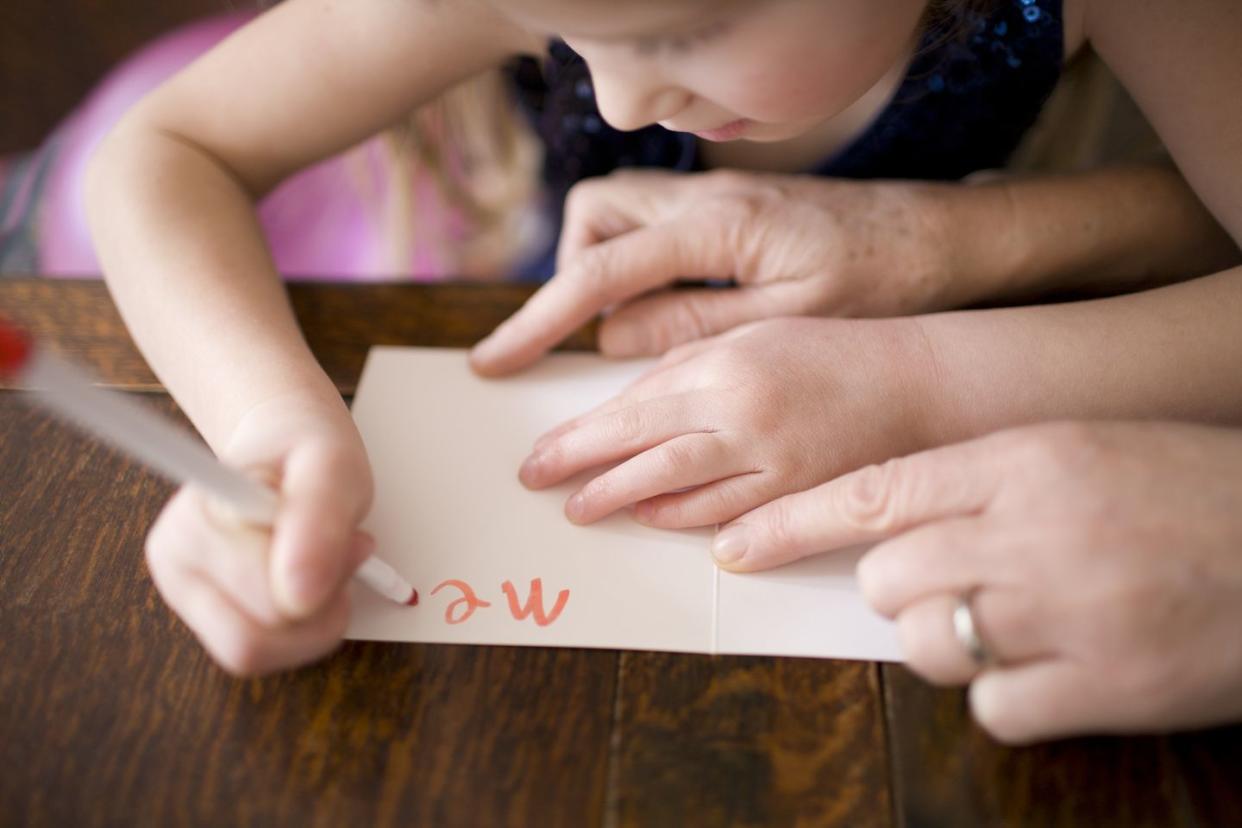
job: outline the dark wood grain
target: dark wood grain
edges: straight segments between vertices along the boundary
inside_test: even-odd
[[[141,564],[141,541],[170,488],[94,443],[48,421],[6,392],[0,398],[0,631],[0,823],[28,825],[585,825],[597,823],[603,807],[617,655],[609,652],[351,643],[317,667],[262,680],[236,681],[219,672],[157,596]]]
[[[481,339],[519,307],[533,291],[533,287],[513,284],[497,285],[459,283],[436,285],[401,284],[393,285],[289,284],[290,301],[314,353],[343,394],[353,394],[368,350],[372,345],[406,345],[466,348]],[[0,280],[0,313],[23,325],[67,355],[93,368],[106,384],[130,390],[161,390],[160,384],[132,342],[103,283],[96,280],[52,280],[31,278]],[[567,340],[562,349],[581,350],[594,348],[594,329],[590,326]],[[0,377],[0,388],[12,388]]]
[[[1001,747],[970,721],[964,691],[931,688],[903,667],[888,666],[884,674],[895,791],[902,825],[914,828],[951,825],[1046,826],[1221,826],[1242,822],[1242,726],[1170,737],[1102,737],[1075,739],[1016,749]]]
[[[152,589],[141,561],[141,541],[170,489],[116,455],[26,409],[16,392],[0,393],[0,824],[44,825],[395,824],[460,825],[1128,825],[1213,826],[1239,824],[1242,802],[1242,727],[1153,738],[1076,740],[1016,751],[996,745],[970,723],[961,692],[932,690],[901,668],[826,661],[528,649],[349,643],[320,666],[265,680],[234,681],[214,667]],[[293,286],[289,292],[314,350],[344,393],[351,390],[371,344],[468,345],[524,301],[529,288],[510,286]],[[134,349],[100,283],[30,280],[0,281],[0,311],[29,325],[51,345],[93,364],[114,385],[152,390],[147,402],[175,415]],[[572,345],[590,347],[592,331],[584,331]]]
[[[0,155],[35,147],[109,69],[153,37],[198,16],[254,6],[240,0],[72,0],[9,1],[0,4],[0,114]]]
[[[892,822],[876,668],[868,664],[816,660],[691,656],[650,653],[624,653],[618,694],[609,824],[624,826],[752,826],[775,825],[886,826]]]

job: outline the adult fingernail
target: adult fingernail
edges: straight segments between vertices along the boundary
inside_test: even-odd
[[[626,358],[645,354],[647,346],[645,334],[645,330],[640,325],[619,323],[605,325],[601,331],[600,338],[600,348],[607,355],[620,358]]]
[[[725,565],[733,564],[739,561],[746,555],[750,542],[750,532],[745,526],[733,526],[725,529],[717,534],[712,546],[712,555],[718,563]]]

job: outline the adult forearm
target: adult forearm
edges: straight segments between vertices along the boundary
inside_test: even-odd
[[[1230,271],[1132,295],[1068,304],[939,314],[920,318],[938,370],[935,382],[932,431],[935,442],[953,442],[1009,426],[1055,419],[1175,419],[1224,424],[1242,424],[1242,267]]]
[[[216,162],[194,146],[158,131],[135,126],[115,132],[94,160],[88,184],[88,209],[98,251],[109,287],[130,330],[152,368],[213,447],[220,450],[240,418],[258,403],[280,396],[303,395],[308,403],[344,409],[341,399],[313,358],[299,331],[262,236],[247,192]]]
[[[1003,176],[978,183],[935,188],[932,193],[950,241],[950,266],[964,287],[964,302],[1017,300],[1068,292],[1080,295],[1109,295],[1177,282],[1242,264],[1242,254],[1174,168],[1159,163],[1100,169],[1082,173],[1050,176]]]

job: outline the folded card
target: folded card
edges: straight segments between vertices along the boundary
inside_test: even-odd
[[[624,512],[584,528],[565,519],[562,505],[583,479],[547,491],[531,492],[518,483],[517,471],[538,435],[612,397],[651,364],[609,362],[595,355],[557,354],[517,377],[488,381],[471,374],[465,351],[383,347],[371,350],[352,409],[376,474],[376,501],[366,527],[378,540],[377,552],[416,586],[422,598],[416,607],[397,606],[357,588],[349,638],[373,640],[637,649],[730,654],[764,654],[882,660],[900,659],[893,626],[866,607],[852,577],[858,551],[831,553],[765,573],[737,575],[718,570],[709,555],[710,530],[676,532],[643,527]]]

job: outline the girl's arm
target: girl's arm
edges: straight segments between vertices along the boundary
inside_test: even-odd
[[[997,228],[994,247],[980,246],[992,273],[1007,273],[1005,284],[997,285],[1002,295],[1030,293],[1033,277],[1041,287],[1107,292],[1137,284],[1146,276],[1162,281],[1226,269],[1238,263],[1242,234],[1242,115],[1236,92],[1237,79],[1242,76],[1242,7],[1229,0],[1199,0],[1171,5],[1149,0],[1081,0],[1066,4],[1070,42],[1088,41],[1142,109],[1171,154],[1186,183],[1156,167],[1109,170],[1050,179],[1021,179],[997,182],[989,199],[964,199],[948,208],[977,226]],[[1004,217],[1011,231],[1000,230],[997,217]]]
[[[87,201],[101,261],[122,314],[156,372],[217,452],[279,489],[281,507],[271,531],[241,524],[187,486],[168,504],[146,541],[147,565],[160,592],[218,662],[233,673],[253,674],[289,667],[320,657],[339,643],[348,620],[348,576],[374,549],[375,541],[357,528],[369,509],[373,482],[364,446],[341,398],[310,354],[294,322],[251,204],[291,172],[362,140],[463,79],[537,45],[470,0],[289,0],[228,39],[140,104],[120,125],[93,162]]]
[[[929,446],[964,440],[1002,428],[1055,419],[1173,419],[1231,425],[1242,423],[1242,267],[1188,282],[1126,296],[1060,305],[947,313],[917,318],[932,358],[934,389],[925,413]]]
[[[479,2],[415,0],[289,0],[236,33],[139,104],[105,142],[92,164],[88,184],[88,208],[100,258],[111,290],[134,337],[158,375],[212,445],[219,450],[245,412],[266,400],[294,397],[334,414],[345,411],[339,397],[309,352],[295,324],[251,205],[292,172],[348,147],[385,128],[453,84],[540,45]]]
[[[1084,25],[1087,37],[1144,112],[1193,190],[1235,241],[1242,245],[1242,102],[1237,93],[1238,78],[1242,76],[1242,6],[1232,0],[1185,0],[1174,5],[1153,0],[1085,0]]]
[[[1099,302],[968,315],[950,314],[926,319],[945,376],[942,386],[953,391],[958,428],[943,435],[946,439],[1046,417],[1082,416],[1170,417],[1236,423],[1242,419],[1242,267],[1172,287]],[[1147,115],[1189,183],[1236,243],[1242,243],[1242,100],[1235,89],[1242,72],[1242,6],[1232,0],[1190,0],[1174,5],[1151,0],[1088,0],[1083,24],[1089,39]]]

